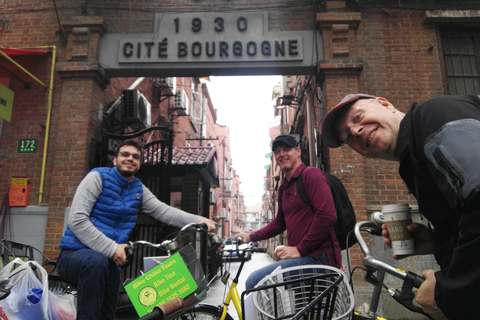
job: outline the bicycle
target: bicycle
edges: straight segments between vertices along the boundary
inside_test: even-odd
[[[405,271],[394,267],[373,257],[362,235],[362,232],[367,232],[372,235],[381,236],[383,220],[383,217],[380,212],[375,212],[369,221],[365,221],[357,222],[354,229],[354,234],[358,242],[359,246],[364,254],[363,263],[366,271],[365,280],[375,287],[371,296],[369,310],[364,313],[355,312],[353,315],[353,320],[387,320],[378,315],[378,310],[382,289],[386,288],[392,298],[411,311],[421,314],[430,319],[434,319],[428,314],[423,312],[422,308],[412,303],[415,296],[413,289],[420,287],[424,280],[424,278],[410,271]],[[402,287],[401,291],[396,291],[388,288],[384,283],[386,273],[403,281]],[[352,279],[354,269],[351,273],[350,279]]]
[[[327,266],[320,271],[319,266],[305,266],[290,268],[274,272],[265,278],[263,283],[250,290],[245,290],[240,296],[237,289],[237,285],[245,263],[253,252],[265,252],[264,248],[249,247],[238,249],[242,242],[240,237],[234,243],[235,247],[226,251],[235,252],[235,256],[240,262],[237,272],[231,283],[222,305],[217,306],[201,303],[186,311],[177,318],[182,320],[195,319],[205,319],[232,320],[233,318],[228,312],[228,307],[232,302],[239,319],[246,319],[246,299],[251,298],[259,317],[270,319],[291,319],[314,318],[321,315],[323,319],[331,319],[335,312],[339,310],[344,310],[343,306],[339,306],[335,298],[337,294],[344,294],[343,289],[349,286],[345,283],[341,270]],[[227,269],[222,277],[222,281],[225,285],[229,285],[230,273]],[[342,313],[346,315],[353,310],[353,303],[350,310]]]
[[[200,263],[196,252],[192,245],[197,241],[196,233],[200,234],[201,256],[207,256],[207,240],[208,230],[206,225],[202,224],[196,224],[192,223],[185,226],[179,231],[173,239],[166,240],[159,244],[155,244],[147,241],[140,240],[132,242],[128,242],[126,250],[127,260],[133,256],[133,252],[141,246],[145,246],[150,248],[161,249],[166,252],[166,256],[148,257],[144,258],[144,264],[148,270],[161,263],[176,253],[179,253],[193,279],[198,287],[193,293],[184,298],[183,304],[180,309],[167,316],[166,319],[175,319],[186,310],[197,304],[206,297],[208,284],[206,275]],[[128,280],[123,284],[126,285],[134,280]]]

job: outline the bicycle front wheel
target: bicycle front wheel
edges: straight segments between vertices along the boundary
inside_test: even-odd
[[[210,305],[198,305],[191,309],[190,309],[183,314],[177,317],[176,320],[193,320],[191,319],[200,320],[216,320],[220,319],[221,314],[221,310],[217,307]],[[227,313],[225,320],[233,320],[233,318]]]

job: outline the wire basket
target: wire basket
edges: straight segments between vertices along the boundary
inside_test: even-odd
[[[185,263],[195,282],[198,286],[195,292],[191,294],[184,299],[184,307],[180,310],[174,313],[167,317],[167,319],[174,319],[185,312],[184,310],[193,306],[197,304],[205,299],[207,294],[207,280],[204,272],[202,268],[196,252],[191,244],[189,244],[184,247],[177,252],[181,254],[180,255]]]
[[[309,319],[313,318],[322,319],[350,319],[354,306],[354,299],[352,290],[346,280],[345,274],[340,270],[331,266],[306,265],[277,270],[260,281],[253,290],[253,302],[260,319]]]

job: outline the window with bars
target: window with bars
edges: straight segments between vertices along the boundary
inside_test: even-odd
[[[448,86],[448,94],[453,95],[480,94],[480,30],[441,30],[441,39],[445,64],[446,79]]]

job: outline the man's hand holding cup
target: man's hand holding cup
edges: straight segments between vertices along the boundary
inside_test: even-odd
[[[383,207],[382,212],[384,223],[382,226],[382,236],[383,234],[385,244],[393,249],[393,258],[397,259],[404,258],[413,254],[430,254],[434,252],[434,236],[432,231],[425,225],[412,222],[411,215],[411,208],[406,204],[396,204],[394,205],[388,205]]]

